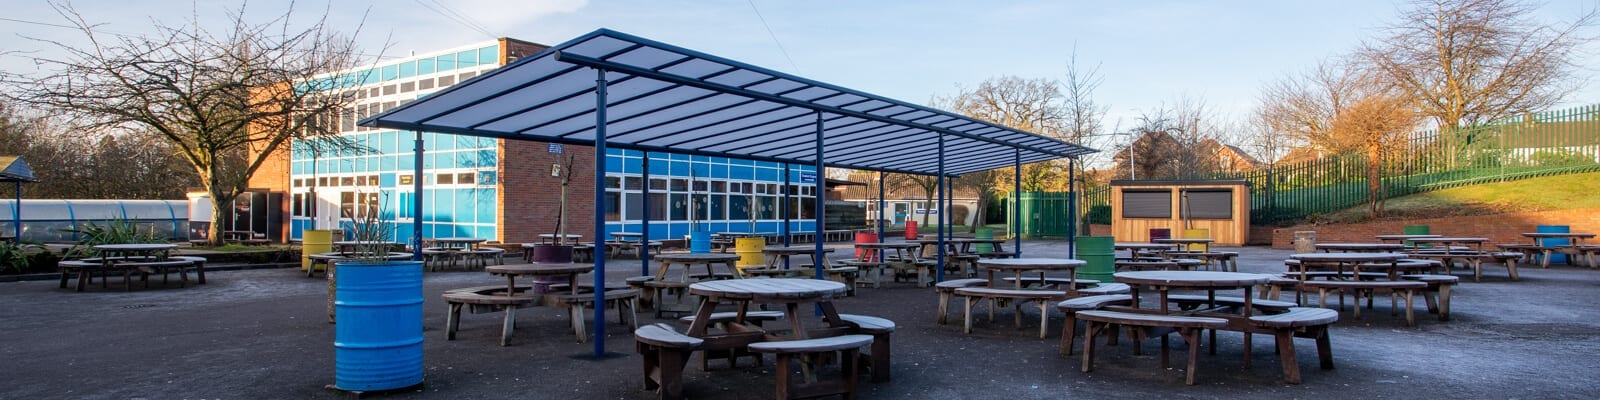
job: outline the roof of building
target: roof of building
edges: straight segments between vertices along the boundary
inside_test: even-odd
[[[820,149],[825,166],[928,175],[953,175],[1093,153],[1097,150],[943,111],[803,78],[603,28],[423,98],[361,121],[361,125],[458,134],[586,145],[594,143],[599,130],[607,146],[644,151],[658,151],[804,164],[815,163]],[[945,145],[943,157],[937,149],[940,141]]]
[[[20,156],[0,156],[0,182],[36,182],[37,180],[28,164]]]

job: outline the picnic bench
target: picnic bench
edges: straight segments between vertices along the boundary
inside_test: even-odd
[[[853,334],[821,338],[779,341],[768,341],[753,343],[748,346],[750,351],[760,353],[772,353],[777,356],[775,372],[776,378],[776,399],[787,400],[794,398],[808,398],[835,395],[843,395],[847,398],[854,398],[857,388],[856,362],[841,362],[842,378],[836,381],[792,382],[791,361],[800,356],[805,363],[813,366],[826,364],[819,361],[835,352],[841,353],[840,360],[858,360],[860,348],[871,345],[874,340],[872,335]]]
[[[642,360],[645,390],[652,390],[658,393],[660,399],[669,400],[682,399],[682,373],[690,355],[704,343],[703,339],[692,337],[679,332],[663,322],[634,329],[636,349],[642,356]]]
[[[1165,315],[1096,310],[1089,310],[1076,312],[1076,318],[1086,321],[1085,336],[1085,346],[1082,362],[1082,372],[1092,372],[1094,354],[1093,341],[1097,333],[1111,325],[1127,327],[1135,333],[1135,340],[1142,340],[1151,337],[1161,337],[1161,368],[1169,368],[1169,344],[1165,337],[1172,332],[1178,333],[1188,346],[1188,359],[1186,384],[1190,385],[1194,384],[1200,345],[1199,335],[1202,330],[1209,329],[1215,330],[1228,327],[1228,321],[1220,318]]]
[[[460,312],[464,307],[474,314],[502,311],[504,315],[500,346],[507,346],[515,327],[515,309],[536,305],[538,298],[528,292],[530,286],[517,286],[508,294],[506,286],[495,285],[447,290],[442,296],[448,305],[446,328],[446,340],[454,340],[460,324]]]

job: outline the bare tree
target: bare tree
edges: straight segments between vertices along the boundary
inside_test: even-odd
[[[1174,178],[1206,174],[1216,171],[1215,143],[1222,129],[1213,110],[1208,107],[1202,99],[1182,97],[1170,105],[1164,104],[1155,109],[1142,112],[1133,131],[1137,135],[1134,141],[1113,157],[1117,176],[1135,176],[1141,179],[1162,178]]]
[[[1394,25],[1388,27],[1386,36],[1363,45],[1357,54],[1410,96],[1421,115],[1430,118],[1445,130],[1481,124],[1498,119],[1553,106],[1575,90],[1581,82],[1573,76],[1578,67],[1573,57],[1581,46],[1595,39],[1581,31],[1595,23],[1596,12],[1591,9],[1566,25],[1547,25],[1533,19],[1537,4],[1516,0],[1413,0]]]
[[[1374,218],[1381,215],[1384,187],[1382,177],[1382,169],[1385,163],[1401,146],[1407,133],[1415,128],[1418,118],[1404,95],[1391,86],[1378,88],[1369,95],[1356,99],[1334,124],[1333,129],[1342,137],[1359,138],[1360,147],[1367,155],[1368,215]]]
[[[244,6],[228,14],[228,31],[215,32],[201,27],[200,20],[183,25],[155,24],[156,33],[148,36],[105,36],[69,5],[53,5],[59,14],[82,34],[88,43],[84,48],[57,41],[41,40],[66,52],[64,57],[34,59],[49,71],[42,76],[7,77],[10,98],[21,103],[71,114],[78,129],[99,132],[146,130],[160,134],[192,168],[215,204],[229,204],[246,188],[249,177],[294,139],[320,137],[328,139],[301,141],[297,146],[329,146],[340,151],[360,151],[360,147],[337,135],[349,105],[357,98],[353,88],[360,77],[325,75],[361,65],[353,39],[333,31],[324,18],[301,28],[292,23],[293,7],[280,16],[258,23],[246,19]],[[209,240],[220,244],[219,225],[212,225]],[[224,207],[214,207],[214,218],[220,219]]]
[[[167,199],[182,198],[186,188],[197,183],[192,170],[185,168],[174,147],[149,132],[137,131],[106,135],[87,135],[71,133],[44,116],[21,115],[0,105],[0,150],[9,155],[20,155],[31,164],[37,177],[48,185],[32,185],[23,195],[30,198],[88,199]],[[0,190],[15,190],[8,186]]]

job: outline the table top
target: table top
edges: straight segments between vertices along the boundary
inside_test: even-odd
[[[1434,238],[1443,237],[1442,235],[1428,234],[1386,234],[1382,235],[1376,235],[1375,238],[1382,240],[1404,240],[1422,238]]]
[[[1145,243],[1123,242],[1114,243],[1114,248],[1123,250],[1130,249],[1170,249],[1175,247],[1176,245],[1172,243]]]
[[[335,241],[331,244],[338,246],[349,246],[372,245],[395,245],[399,244],[398,242],[388,241],[361,241]]]
[[[146,243],[142,244],[105,244],[92,246],[93,250],[104,251],[154,251],[175,249],[177,246],[174,244],[156,243]]]
[[[763,248],[763,252],[779,254],[805,254],[814,253],[817,249],[813,246],[768,246]],[[831,248],[823,248],[823,253],[831,253],[835,250]]]
[[[608,234],[616,237],[638,237],[644,234],[641,232],[612,232]]]
[[[1205,238],[1168,238],[1166,239],[1155,239],[1150,242],[1157,243],[1188,244],[1205,243],[1213,243],[1215,239]]]
[[[757,237],[774,236],[777,234],[773,232],[718,232],[717,235],[733,237]]]
[[[432,240],[439,242],[464,243],[475,243],[484,242],[488,240],[481,238],[459,237],[445,237],[441,238],[436,238]]]
[[[565,234],[560,236],[571,239],[572,238],[580,238],[583,236],[580,234]],[[538,236],[542,238],[554,238],[558,236],[558,234],[539,234]]]
[[[1291,259],[1303,261],[1338,262],[1388,262],[1403,259],[1409,256],[1408,254],[1398,253],[1302,253],[1289,255]]]
[[[1491,239],[1480,237],[1433,237],[1431,238],[1419,238],[1409,239],[1413,242],[1430,243],[1480,243],[1489,241]]]
[[[593,271],[594,267],[593,264],[561,263],[549,263],[547,264],[525,264],[503,265],[487,266],[484,270],[492,274],[509,275],[550,275],[587,273]]]
[[[1237,287],[1254,285],[1269,282],[1273,277],[1269,275],[1246,273],[1207,271],[1134,271],[1132,272],[1119,272],[1114,274],[1114,279],[1118,282],[1130,284],[1164,286],[1205,287]]]
[[[1555,233],[1533,232],[1528,233],[1521,233],[1522,236],[1533,238],[1592,238],[1597,235],[1594,233],[1579,233],[1575,232],[1571,233]]]
[[[857,243],[853,245],[858,248],[881,248],[885,249],[898,248],[903,248],[907,249],[919,247],[921,245],[917,243]]]
[[[351,254],[338,252],[329,252],[327,253],[320,253],[309,255],[308,258],[323,260],[341,260],[353,258]],[[383,258],[387,260],[408,260],[414,257],[413,253],[403,252],[388,252]]]
[[[966,243],[1003,243],[1009,241],[1006,239],[996,239],[992,238],[988,239],[974,238],[956,238],[952,239],[947,239],[946,242],[949,243],[955,243],[959,244]]]
[[[1321,250],[1369,251],[1400,251],[1408,247],[1403,244],[1393,243],[1317,243],[1314,248]]]
[[[652,259],[663,262],[720,262],[735,261],[741,258],[739,254],[716,253],[676,253],[672,254],[662,254],[652,256]]]
[[[1070,270],[1086,265],[1085,261],[1073,259],[1053,258],[1016,258],[1012,259],[979,259],[978,264],[982,268],[1004,270],[1059,270],[1063,269]]]
[[[781,278],[775,279],[738,279],[709,281],[690,284],[690,293],[696,295],[738,299],[755,299],[802,300],[834,298],[846,293],[846,286],[838,282],[826,280]]]

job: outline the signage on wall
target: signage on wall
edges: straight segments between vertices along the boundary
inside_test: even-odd
[[[800,179],[801,183],[816,183],[816,174],[811,172],[800,172]]]
[[[928,214],[937,215],[939,211],[938,209],[927,209],[918,208],[914,212],[919,215],[924,214]]]
[[[552,175],[550,176],[557,177],[561,176],[561,165],[558,163],[552,165]]]
[[[564,151],[563,145],[558,143],[549,143],[547,146],[547,151],[552,154],[562,154]]]

